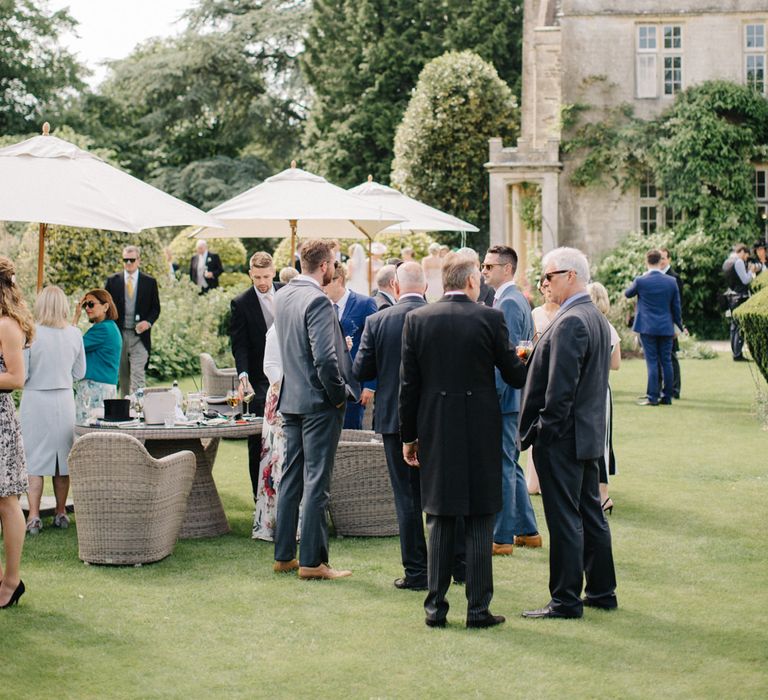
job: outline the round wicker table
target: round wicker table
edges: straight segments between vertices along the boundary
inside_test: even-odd
[[[178,426],[171,428],[141,424],[135,426],[85,425],[75,425],[76,436],[107,431],[126,433],[143,442],[148,452],[157,459],[184,450],[189,450],[195,454],[197,467],[191,491],[187,503],[187,512],[179,537],[184,539],[210,537],[227,534],[230,530],[212,474],[220,438],[241,439],[253,435],[261,434],[262,420],[250,422],[212,426]]]

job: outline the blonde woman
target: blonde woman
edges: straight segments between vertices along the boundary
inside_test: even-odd
[[[421,262],[427,284],[426,299],[430,302],[440,299],[443,295],[442,275],[443,259],[440,255],[441,246],[438,242],[434,242],[428,246],[428,255],[423,258]]]
[[[38,295],[34,308],[36,322],[36,340],[25,353],[27,377],[21,403],[21,425],[29,477],[29,512],[26,530],[31,535],[38,534],[42,528],[40,508],[44,476],[52,476],[56,503],[53,525],[65,529],[70,524],[66,512],[66,500],[69,488],[67,458],[74,440],[75,406],[73,382],[83,378],[86,370],[85,349],[80,331],[69,323],[70,309],[67,297],[59,287],[49,285]]]
[[[20,577],[20,566],[25,534],[24,517],[18,497],[27,490],[28,480],[21,431],[10,392],[24,386],[24,361],[23,350],[34,338],[34,323],[15,281],[15,270],[13,264],[8,258],[0,256],[0,523],[2,527],[4,551],[4,570],[0,566],[0,608],[7,608],[17,603],[26,588]]]
[[[612,442],[612,396],[609,384],[606,400],[606,434],[604,455],[599,460],[599,482],[602,510],[612,514],[613,502],[608,493],[608,476],[616,473],[616,465]],[[587,285],[587,290],[594,304],[606,318],[610,308],[610,303],[607,291],[603,285],[598,282],[594,282]],[[619,370],[621,361],[620,338],[615,328],[609,321],[611,349],[612,349],[610,370]]]

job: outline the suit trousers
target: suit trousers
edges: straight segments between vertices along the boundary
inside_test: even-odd
[[[677,354],[679,351],[679,343],[677,337],[674,338],[671,354],[671,360],[673,373],[672,396],[675,399],[679,399],[681,392],[681,379],[679,359]],[[658,367],[659,386],[661,386],[663,381],[663,370],[660,363]]]
[[[141,339],[140,335],[136,333],[134,329],[123,329],[121,332],[123,341],[119,369],[119,383],[121,396],[134,393],[136,389],[146,387],[145,369],[149,356],[148,352]]]
[[[365,408],[358,402],[347,401],[346,405],[346,409],[343,426],[344,429],[348,429],[361,430],[363,425],[363,419]]]
[[[649,401],[655,402],[659,400],[660,390],[658,380],[658,365],[662,366],[663,384],[661,394],[664,399],[671,399],[673,392],[673,373],[671,355],[674,335],[666,336],[646,334],[641,334],[641,339],[647,370],[647,388],[646,393]]]
[[[455,561],[457,519],[464,519],[464,540],[466,551],[466,574],[467,620],[478,620],[486,615],[493,595],[492,560],[492,545],[494,514],[482,515],[446,516],[426,514],[428,536],[428,593],[424,604],[427,620],[441,620],[446,618],[449,606],[445,598],[451,583],[451,576]]]
[[[344,407],[327,409],[307,414],[283,414],[286,447],[284,467],[278,494],[275,534],[275,561],[290,561],[296,557],[296,539],[300,505],[303,500],[303,513],[300,555],[300,566],[313,567],[329,562],[328,529],[326,510],[329,499],[330,481],[343,420]]]
[[[572,435],[563,439],[547,442],[536,442],[533,447],[533,454],[541,486],[542,500],[550,538],[550,581],[551,604],[556,610],[571,616],[580,616],[582,612],[581,592],[586,574],[586,595],[594,600],[615,601],[616,582],[609,526],[601,507],[599,492],[597,459],[578,460],[576,456],[575,439]]]
[[[538,532],[535,515],[528,491],[524,473],[518,462],[519,455],[518,438],[518,423],[519,413],[502,413],[502,509],[496,514],[493,537],[493,541],[500,544],[512,544],[516,535],[532,535]]]
[[[262,444],[262,435],[254,435],[248,437],[247,441],[248,449],[248,456],[249,474],[252,487],[253,496],[255,505],[257,496]],[[264,398],[259,399],[258,391],[257,389],[256,396],[248,407],[248,412],[257,416],[264,414]]]
[[[427,585],[427,551],[421,507],[420,471],[407,465],[402,456],[402,443],[398,434],[383,434],[383,440],[390,479],[393,491],[399,529],[401,556],[406,580],[417,585]]]

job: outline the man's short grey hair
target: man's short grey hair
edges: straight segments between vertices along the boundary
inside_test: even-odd
[[[376,276],[376,284],[379,289],[390,287],[396,275],[396,266],[391,264],[387,264],[380,269]]]
[[[128,253],[129,254],[134,254],[137,259],[140,259],[140,249],[138,246],[131,244],[124,246],[122,253],[124,254]]]
[[[480,263],[479,255],[474,249],[467,247],[462,247],[456,251],[456,254],[473,260],[479,267]]]
[[[589,263],[585,255],[579,249],[568,247],[559,247],[545,254],[542,260],[542,271],[546,272],[547,268],[551,265],[557,270],[572,270],[576,273],[576,277],[586,285],[590,280],[590,274]]]
[[[407,262],[397,267],[396,272],[398,282],[401,288],[412,289],[418,289],[423,290],[426,285],[426,281],[423,269],[420,264],[413,262]]]
[[[206,241],[202,239],[198,239],[196,243],[196,248],[201,248],[199,247],[205,246],[207,249],[207,243]]]
[[[442,272],[443,290],[450,291],[457,291],[466,289],[469,278],[476,274],[479,278],[479,271],[478,264],[470,257],[456,253],[450,253],[445,257]]]
[[[293,267],[288,266],[281,269],[279,275],[279,279],[281,283],[286,284],[295,277],[299,275],[299,272]]]

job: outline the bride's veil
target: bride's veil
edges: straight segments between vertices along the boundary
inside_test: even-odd
[[[352,247],[351,254],[348,265],[349,273],[348,287],[359,293],[367,295],[370,293],[367,276],[367,260],[365,251],[362,245],[355,243]]]

